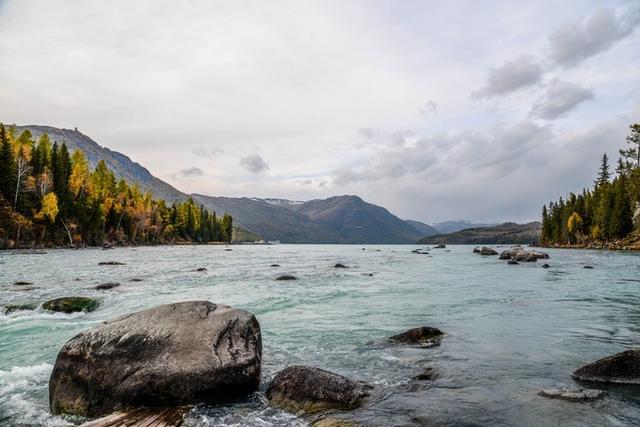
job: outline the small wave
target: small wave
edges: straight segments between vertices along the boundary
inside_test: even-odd
[[[61,418],[52,416],[48,411],[47,392],[48,380],[53,366],[47,363],[43,363],[38,365],[13,367],[9,370],[0,370],[0,413],[10,425],[17,424],[51,426],[69,426],[68,422]]]

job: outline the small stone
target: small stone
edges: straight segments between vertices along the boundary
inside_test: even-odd
[[[589,265],[586,265],[582,268],[587,269],[594,269],[594,267]]]
[[[196,271],[198,272],[202,272],[207,271],[207,269],[203,267],[199,267],[201,268],[197,268]]]
[[[519,262],[514,260],[508,260],[507,264],[512,265],[519,265]]]
[[[334,266],[334,268],[350,268],[345,265],[341,263],[336,263]]]
[[[430,367],[428,367],[423,370],[423,372],[413,377],[414,380],[423,381],[432,381],[438,378],[439,376],[437,372],[434,368]]]
[[[94,287],[97,290],[107,290],[115,288],[120,286],[120,283],[114,282],[109,282],[107,283],[100,284]]]
[[[275,280],[280,281],[286,281],[297,280],[297,278],[295,276],[291,275],[280,275],[282,276],[278,276]]]
[[[280,267],[280,264],[271,264],[270,267]]]
[[[542,268],[546,268],[544,269],[550,268],[550,265],[546,263],[542,265]]]
[[[99,262],[98,265],[104,266],[108,266],[125,265],[125,263],[114,261],[108,261],[104,262]]]
[[[32,282],[24,281],[17,281],[12,284],[15,286],[24,286],[33,285],[33,283]]]
[[[444,333],[437,328],[425,326],[422,327],[414,328],[399,334],[389,337],[389,340],[409,344],[426,344],[435,345],[439,343]]]

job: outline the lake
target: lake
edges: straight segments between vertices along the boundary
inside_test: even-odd
[[[640,341],[640,253],[548,249],[550,269],[541,268],[541,262],[516,265],[472,253],[472,247],[463,245],[431,250],[430,256],[411,253],[413,246],[298,245],[268,246],[233,246],[230,252],[222,246],[179,246],[70,250],[48,250],[45,255],[0,251],[0,304],[40,302],[56,297],[78,295],[96,297],[102,303],[94,313],[52,314],[41,309],[0,315],[0,425],[68,425],[68,420],[48,414],[48,381],[57,352],[70,337],[107,319],[164,303],[202,299],[249,310],[259,318],[263,338],[263,382],[260,392],[241,402],[217,407],[198,407],[188,415],[188,425],[282,426],[306,424],[305,420],[267,406],[263,395],[268,381],[278,370],[293,364],[313,365],[376,385],[379,391],[369,406],[343,415],[366,425],[397,426],[408,425],[520,425],[525,426],[640,425],[640,389],[608,386],[604,399],[589,403],[573,403],[537,396],[540,389],[575,385],[569,374],[584,364],[637,345]],[[439,347],[425,348],[385,345],[383,338],[419,325],[435,326],[447,333]],[[426,367],[434,367],[440,375],[435,381],[411,381]],[[121,286],[104,292],[92,289],[97,284],[118,281]],[[278,274],[297,275],[298,281],[273,281]],[[12,285],[19,280],[33,282],[34,290]],[[123,266],[97,266],[100,261],[123,261]],[[349,266],[348,270],[332,268],[338,262]]]

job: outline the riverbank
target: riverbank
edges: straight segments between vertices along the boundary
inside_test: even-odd
[[[562,245],[558,244],[552,245],[541,245],[538,247],[564,249],[590,249],[605,250],[628,251],[640,251],[640,232],[635,232],[625,238],[611,241],[593,240],[585,241],[581,243],[569,243]]]

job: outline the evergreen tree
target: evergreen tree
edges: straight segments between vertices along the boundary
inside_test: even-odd
[[[623,174],[614,181],[613,196],[613,202],[610,214],[609,231],[610,237],[617,238],[624,237],[633,230],[633,216],[627,192],[626,178]]]
[[[604,184],[609,182],[610,176],[608,160],[606,153],[604,153],[602,157],[600,170],[596,179],[595,184],[596,188],[597,188]]]
[[[627,149],[621,149],[620,152],[621,156],[628,160],[631,164],[635,164],[635,168],[640,168],[640,123],[637,123],[630,125],[630,134],[626,138],[626,142],[632,146]]]
[[[15,188],[15,177],[14,173],[15,167],[15,161],[12,146],[4,126],[0,122],[0,193],[8,200],[12,200],[13,191]]]

